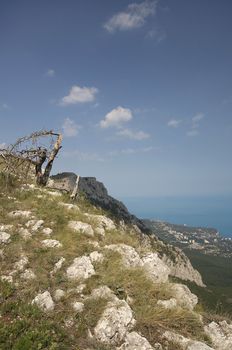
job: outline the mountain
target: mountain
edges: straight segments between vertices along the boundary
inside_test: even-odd
[[[1,264],[0,287],[0,349],[29,350],[33,349],[118,350],[150,350],[154,349],[173,350],[204,350],[215,349],[228,350],[232,348],[232,331],[229,319],[224,319],[205,310],[198,303],[198,297],[184,283],[189,283],[205,291],[200,275],[193,267],[183,252],[161,241],[139,220],[129,213],[123,204],[109,196],[103,185],[99,183],[93,178],[81,178],[77,200],[70,200],[70,193],[74,187],[58,189],[61,176],[52,178],[49,186],[58,187],[55,189],[38,187],[33,184],[25,184],[13,181],[8,187],[0,176],[0,254]],[[64,183],[69,183],[72,176],[68,175]]]

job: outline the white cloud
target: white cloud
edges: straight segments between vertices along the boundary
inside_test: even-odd
[[[123,129],[117,132],[118,137],[119,136],[122,136],[127,138],[140,141],[141,140],[143,140],[149,138],[150,136],[149,134],[142,131],[135,131],[128,129]]]
[[[64,157],[70,157],[78,159],[80,161],[89,161],[104,162],[105,160],[104,158],[96,153],[86,152],[82,152],[78,150],[73,150],[75,151],[67,151],[62,153]]]
[[[205,116],[203,113],[200,113],[196,114],[193,118],[192,116],[191,125],[191,130],[187,132],[187,136],[197,136],[199,133],[200,124],[202,120]]]
[[[10,108],[10,106],[8,104],[4,103],[0,106],[0,109],[9,110]]]
[[[160,43],[164,40],[166,39],[166,34],[165,32],[156,30],[157,29],[153,29],[149,31],[148,32],[146,36],[146,38],[154,40],[158,43]]]
[[[132,113],[133,112],[129,109],[125,108],[119,106],[111,111],[107,114],[106,115],[104,119],[100,121],[100,124],[101,128],[115,127],[119,127],[124,123],[129,121],[133,118]]]
[[[54,77],[55,75],[55,70],[51,69],[49,69],[46,73],[45,75],[48,77]]]
[[[157,5],[159,0],[146,0],[138,4],[139,3],[133,3],[129,5],[125,11],[117,13],[113,16],[104,24],[104,28],[109,32],[112,33],[117,30],[124,31],[129,30],[143,26],[145,24],[147,17],[155,14]]]
[[[70,119],[71,118],[66,118],[62,126],[63,131],[64,135],[64,136],[69,137],[73,137],[77,135],[81,127],[75,123],[76,122]]]
[[[7,143],[2,142],[4,143],[0,143],[0,150],[3,149],[5,149],[7,145],[5,144]]]
[[[149,147],[137,148],[130,148],[118,150],[112,151],[107,154],[111,157],[113,157],[123,155],[129,155],[143,153],[148,153],[155,150],[155,148],[151,146],[147,146]],[[157,148],[156,150],[158,150]]]
[[[183,120],[179,120],[173,119],[171,120],[167,123],[168,127],[177,128],[180,124],[182,121]]]
[[[60,102],[60,105],[64,106],[69,105],[81,103],[85,103],[94,101],[97,93],[98,93],[98,89],[94,87],[85,87],[73,86],[70,90],[68,95],[63,97]]]

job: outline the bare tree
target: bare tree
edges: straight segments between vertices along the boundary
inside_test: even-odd
[[[39,131],[18,139],[14,144],[4,149],[0,149],[0,170],[8,174],[12,174],[25,180],[29,177],[36,176],[36,181],[38,185],[45,186],[49,178],[53,163],[60,149],[61,149],[62,135],[58,133],[54,133],[53,131]]]

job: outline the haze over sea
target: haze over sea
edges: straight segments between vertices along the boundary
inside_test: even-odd
[[[142,197],[132,197],[122,198],[122,200],[129,210],[131,212],[140,218],[152,219],[157,220],[165,221],[176,224],[185,224],[189,226],[194,226],[213,227],[219,230],[220,233],[224,236],[232,237],[232,195],[228,196],[223,196],[181,197],[152,197],[148,198]]]

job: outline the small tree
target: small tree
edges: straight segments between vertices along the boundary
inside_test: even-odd
[[[4,149],[0,149],[0,170],[5,173],[15,175],[21,179],[25,180],[32,176],[36,176],[36,183],[41,186],[46,186],[48,180],[52,169],[53,163],[61,147],[62,138],[62,134],[51,131],[39,131],[18,139],[14,144]]]

